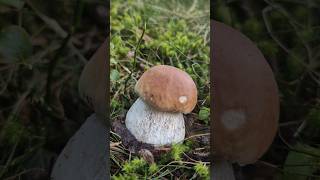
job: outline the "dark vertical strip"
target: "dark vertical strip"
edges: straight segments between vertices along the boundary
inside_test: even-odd
[[[214,15],[214,2],[215,4],[214,0],[210,0],[210,20],[212,20]]]
[[[211,121],[210,128],[210,161],[211,159],[210,173],[212,176],[213,168],[213,162],[214,148],[213,144],[214,144],[214,105],[214,87],[215,87],[213,79],[214,73],[214,67],[213,48],[213,31],[214,33],[213,26],[213,22],[210,17],[210,98],[210,105],[211,103],[210,110],[210,123]],[[212,12],[212,8],[210,11]]]
[[[215,86],[213,78],[214,76],[214,69],[213,46],[214,40],[213,36],[214,32],[213,22],[214,8],[214,0],[211,0],[210,3],[210,67],[209,65],[210,71],[210,102],[210,127],[210,171],[210,179],[212,179],[213,171],[213,167],[214,145],[213,147],[214,141],[214,97],[214,88]]]
[[[107,152],[107,162],[106,169],[107,177],[111,177],[110,172],[110,144],[110,126],[111,122],[110,109],[110,2],[111,1],[107,0],[107,6],[106,31],[107,40],[106,40],[108,45],[106,50],[108,55],[106,58],[106,64],[107,68],[106,77],[107,82],[106,97],[106,108],[107,114],[106,112],[107,122],[107,138],[106,142],[107,148],[106,154]]]

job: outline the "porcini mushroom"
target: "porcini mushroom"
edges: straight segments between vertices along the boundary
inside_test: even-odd
[[[108,66],[107,62],[107,58],[109,58],[108,51],[109,42],[107,38],[105,41],[99,48],[86,65],[83,70],[80,77],[79,82],[79,92],[82,99],[94,110],[98,117],[102,120],[106,120],[107,110],[107,104],[106,100],[107,96],[107,80],[108,74],[107,70]]]
[[[182,142],[185,136],[185,126],[182,112],[183,113],[190,113],[195,107],[197,100],[197,89],[195,84],[191,77],[186,72],[174,67],[166,65],[159,65],[151,68],[142,75],[135,86],[135,90],[140,96],[128,111],[125,122],[127,129],[134,135],[137,140],[145,143],[154,145],[155,147],[165,145]]]
[[[105,113],[106,115],[107,71],[108,48],[109,42],[107,38],[105,41],[86,65],[80,77],[79,86],[80,95],[89,106],[96,112],[86,119],[86,121],[69,141],[60,154],[54,165],[51,175],[51,180],[69,180],[73,179],[82,180],[95,180],[108,179],[107,172],[107,164],[108,160],[107,153],[107,140],[108,130],[104,122],[106,118]]]
[[[279,111],[279,100],[277,87],[273,73],[267,62],[258,48],[244,35],[228,26],[212,20],[211,24],[213,41],[212,61],[213,69],[213,97],[214,101],[213,108],[213,136],[212,140],[215,162],[213,165],[213,179],[224,180],[234,179],[231,163],[236,163],[243,165],[254,163],[265,153],[272,142],[275,136],[277,130]]]

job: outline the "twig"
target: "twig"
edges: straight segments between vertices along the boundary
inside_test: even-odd
[[[119,142],[113,143],[114,142],[110,143],[110,149],[117,146],[121,144],[123,142]]]
[[[146,24],[145,22],[144,27],[142,31],[142,33],[138,41],[137,45],[135,49],[134,56],[133,68],[134,68],[130,73],[128,76],[128,77],[125,81],[124,86],[124,90],[126,90],[127,86],[127,84],[132,75],[132,74],[136,69],[136,65],[137,53],[141,44],[144,34],[146,30]]]
[[[307,120],[304,120],[301,124],[296,131],[293,136],[295,138],[297,138],[302,131],[303,131],[307,124]]]
[[[280,130],[278,131],[278,135],[283,143],[288,147],[290,151],[293,151],[298,153],[302,153],[307,155],[316,157],[320,158],[320,155],[314,153],[301,150],[299,150],[295,148],[286,141],[282,136]]]
[[[50,18],[42,13],[37,9],[33,6],[33,4],[28,0],[26,0],[26,2],[30,7],[36,14],[36,15],[48,25],[48,27],[55,31],[60,37],[64,39],[68,37],[68,33],[61,27],[57,21],[51,18]],[[85,64],[88,62],[86,58],[82,55],[78,49],[73,45],[72,41],[71,39],[69,43],[68,41],[68,46],[71,50],[72,51],[76,54],[81,61]]]
[[[185,140],[186,140],[197,137],[206,136],[210,136],[210,133],[205,133],[201,134],[198,134],[190,136],[184,139]]]
[[[279,127],[283,127],[287,126],[296,125],[304,121],[299,120],[297,121],[291,121],[287,122],[279,123]]]

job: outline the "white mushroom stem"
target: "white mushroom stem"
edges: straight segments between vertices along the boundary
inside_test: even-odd
[[[211,176],[213,180],[235,180],[234,172],[231,163],[226,161],[217,161],[219,162],[215,162],[213,166],[212,176]]]
[[[106,141],[108,128],[102,123],[102,121],[96,118],[98,117],[93,113],[86,121],[76,133],[68,142],[59,156],[53,168],[51,175],[51,180],[97,180],[108,179],[107,172],[107,164],[108,160],[107,151],[107,145]]]
[[[184,119],[182,113],[177,113],[165,112],[159,111],[145,103],[140,97],[136,101],[129,110],[127,114],[125,122],[126,126],[130,132],[134,135],[137,140],[146,143],[151,144],[157,147],[158,146],[168,145],[176,143],[179,143],[183,141],[185,136],[185,128]]]

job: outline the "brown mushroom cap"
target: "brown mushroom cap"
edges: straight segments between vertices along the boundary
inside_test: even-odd
[[[264,154],[274,139],[277,130],[279,111],[279,101],[277,87],[272,71],[258,48],[249,39],[239,32],[221,23],[213,21],[212,23],[213,33],[211,37],[213,37],[213,50],[211,55],[213,56],[213,98],[214,102],[213,139],[213,148],[216,157],[242,164],[248,164],[253,163]]]
[[[177,68],[171,66],[165,65],[159,65],[151,68],[144,73],[138,81],[135,87],[136,91],[143,100],[150,105],[154,107],[160,111],[189,113],[193,110],[197,102],[197,89],[195,84],[191,77],[185,72]]]
[[[109,37],[104,42],[94,54],[84,68],[81,74],[79,81],[79,91],[80,95],[91,107],[96,113],[100,119],[105,119],[107,111],[107,86],[108,80],[107,82],[108,70],[107,72],[108,67],[107,60],[109,56],[109,50],[108,52],[109,42]]]

